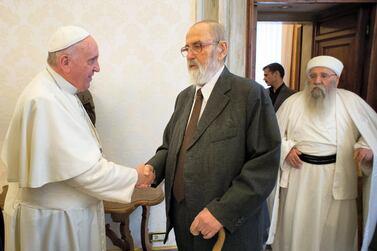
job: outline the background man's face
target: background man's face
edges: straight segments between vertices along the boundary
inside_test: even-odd
[[[275,74],[272,72],[267,68],[264,71],[264,76],[263,80],[265,81],[267,85],[271,86],[274,82],[276,78]]]

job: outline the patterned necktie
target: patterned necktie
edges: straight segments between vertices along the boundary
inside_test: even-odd
[[[191,116],[187,126],[181,147],[179,152],[178,161],[176,168],[176,171],[173,186],[173,194],[175,198],[178,202],[182,201],[184,198],[184,164],[186,157],[186,151],[187,147],[191,144],[194,133],[196,129],[199,118],[200,113],[203,99],[203,96],[200,88],[197,90],[195,102]]]
[[[79,107],[80,107],[81,113],[84,117],[89,127],[94,138],[95,138],[98,145],[99,149],[102,155],[103,152],[100,140],[97,132],[88,114],[82,104],[78,96],[76,94],[75,97]]]

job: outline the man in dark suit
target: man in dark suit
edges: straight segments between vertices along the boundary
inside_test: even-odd
[[[146,164],[155,167],[156,185],[165,179],[165,189],[167,224],[167,233],[174,227],[177,245],[180,251],[192,251],[211,250],[217,238],[212,238],[223,228],[227,234],[222,251],[258,251],[262,250],[263,234],[263,223],[261,217],[261,206],[275,185],[280,153],[280,137],[276,119],[270,98],[265,94],[263,87],[253,81],[231,74],[223,64],[227,54],[228,46],[225,40],[223,26],[213,21],[202,21],[192,26],[186,36],[186,44],[181,50],[182,55],[186,57],[192,85],[183,90],[176,99],[175,109],[163,135],[163,143],[157,150],[156,154]]]
[[[275,111],[277,111],[282,103],[290,96],[295,93],[295,91],[288,88],[285,84],[283,80],[285,73],[283,66],[278,63],[271,63],[263,68],[264,74],[264,80],[270,88],[269,87],[269,92],[272,103],[274,107]]]

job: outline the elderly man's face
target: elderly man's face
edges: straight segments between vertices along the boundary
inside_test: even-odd
[[[221,66],[224,58],[221,53],[221,49],[219,46],[219,41],[214,41],[209,31],[209,26],[206,24],[197,24],[190,29],[186,36],[186,46],[188,46],[187,57],[187,63],[188,69],[190,76],[192,82],[197,85],[201,85],[209,81],[210,79],[216,72]]]
[[[304,91],[306,104],[308,110],[311,114],[311,116],[327,116],[330,112],[334,106],[335,99],[336,95],[336,89],[338,82],[338,78],[335,73],[331,70],[327,68],[321,67],[316,67],[311,69],[308,75],[308,80],[307,85]]]
[[[76,46],[73,50],[70,57],[71,59],[70,78],[73,85],[80,91],[86,90],[90,87],[90,83],[95,72],[100,72],[100,67],[98,61],[98,47],[94,39],[90,36],[89,36],[78,44]]]
[[[339,78],[337,76],[333,71],[327,68],[323,67],[315,67],[310,70],[310,71],[308,75],[308,83],[312,97],[315,98],[324,97],[328,91],[330,89],[335,88],[337,87]]]

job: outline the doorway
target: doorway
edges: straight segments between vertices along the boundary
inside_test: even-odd
[[[320,1],[311,2],[305,1],[286,1],[248,0],[248,22],[246,72],[247,77],[255,78],[255,72],[261,70],[256,68],[256,30],[258,21],[266,21],[283,22],[303,24],[298,30],[296,43],[297,47],[291,58],[293,75],[293,88],[300,91],[303,87],[306,62],[312,57],[319,55],[330,55],[338,58],[344,63],[345,68],[340,80],[340,87],[355,92],[368,102],[377,111],[377,72],[372,69],[377,69],[377,11],[375,1],[370,0],[349,2],[336,1],[324,3]]]

